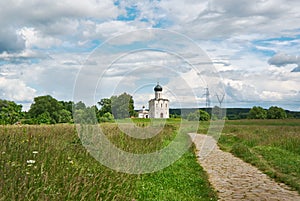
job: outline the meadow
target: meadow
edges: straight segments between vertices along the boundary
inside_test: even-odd
[[[56,125],[40,125],[0,126],[0,200],[111,200],[217,200],[216,193],[209,183],[207,175],[197,161],[194,153],[195,147],[191,147],[182,157],[169,167],[154,173],[140,174],[128,174],[115,171],[102,165],[92,157],[82,144],[74,125],[68,124],[60,124]],[[234,120],[226,121],[222,134],[218,142],[219,146],[224,150],[232,153],[243,160],[256,166],[271,177],[280,182],[284,182],[300,192],[300,120],[292,119],[290,120]],[[126,151],[134,153],[149,153],[161,149],[169,144],[174,138],[180,126],[185,134],[195,129],[195,123],[176,119],[167,121],[160,133],[151,139],[134,139],[124,134],[115,123],[107,123],[101,124],[107,138],[118,147]],[[198,133],[206,133],[210,122],[201,122],[198,129]],[[150,124],[149,120],[137,120],[133,121],[140,127],[144,127]],[[188,141],[188,137],[182,139]]]
[[[218,142],[220,147],[224,150],[232,153],[236,156],[257,167],[265,173],[279,182],[283,182],[295,189],[300,193],[300,119],[287,119],[285,120],[242,120],[226,121],[222,134]]]
[[[164,169],[154,173],[142,174],[128,174],[114,171],[102,165],[90,155],[82,145],[74,125],[66,124],[60,124],[58,125],[41,125],[1,126],[0,131],[0,200],[96,200],[207,200],[217,200],[216,194],[208,182],[206,174],[196,161],[194,150],[193,146],[178,160],[172,165]],[[175,120],[166,124],[161,132],[152,141],[148,140],[133,140],[122,133],[114,123],[102,124],[108,138],[119,147],[127,151],[138,153],[145,153],[155,151],[167,145],[169,141],[173,139],[178,127]],[[138,122],[143,126],[148,122]]]

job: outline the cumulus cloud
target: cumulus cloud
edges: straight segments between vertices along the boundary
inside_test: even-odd
[[[60,40],[56,38],[42,35],[41,32],[38,31],[34,28],[33,28],[24,27],[19,30],[18,29],[18,34],[23,38],[25,42],[26,48],[30,49],[33,48],[41,48],[45,49],[60,45],[62,43],[61,40]]]
[[[59,43],[62,38],[67,35],[71,35],[77,31],[78,27],[78,22],[83,19],[97,19],[100,21],[115,19],[119,14],[120,10],[115,6],[113,1],[107,0],[99,1],[95,0],[79,1],[78,0],[74,1],[67,0],[58,2],[47,0],[41,2],[37,0],[29,1],[24,1],[11,1],[7,2],[1,1],[0,4],[1,9],[0,16],[0,24],[1,28],[0,35],[0,53],[5,51],[8,52],[23,51],[27,46],[35,46],[44,48]]]
[[[48,55],[42,52],[39,52],[33,51],[29,49],[26,49],[20,52],[11,52],[13,53],[4,52],[0,54],[0,62],[10,64],[19,64],[26,63],[30,64],[36,62],[41,59],[50,59],[52,58]]]
[[[290,64],[294,64],[298,65],[297,67],[292,70],[292,72],[299,72],[300,68],[300,57],[298,56],[290,55],[283,53],[278,53],[268,60],[269,64],[274,65],[278,67],[280,67],[285,66]]]
[[[300,22],[299,16],[296,9],[300,6],[299,2],[291,1],[287,2],[282,0],[266,1],[256,1],[254,2],[245,0],[241,1],[229,0],[222,1],[212,0],[214,1],[203,2],[204,6],[206,4],[208,5],[204,9],[199,6],[199,9],[197,18],[190,22],[180,24],[180,26],[175,26],[176,30],[187,34],[193,38],[202,39],[222,38],[227,38],[238,35],[260,33],[259,37],[263,37],[267,35],[279,36],[287,30],[293,30],[295,27],[295,22]],[[185,11],[189,13],[189,10]]]
[[[0,53],[7,52],[17,52],[22,51],[25,47],[25,41],[18,33],[17,35],[17,31],[11,28],[6,29],[6,27],[2,27],[0,31]],[[0,24],[1,26],[1,22]]]
[[[0,1],[0,27],[0,73],[1,79],[0,90],[1,96],[17,100],[28,100],[36,94],[50,94],[60,99],[71,99],[74,82],[77,73],[81,65],[86,65],[89,69],[83,78],[88,87],[93,87],[97,70],[103,66],[108,65],[107,60],[113,57],[120,49],[127,50],[142,47],[147,40],[150,49],[164,46],[166,50],[174,50],[174,55],[163,54],[159,52],[134,52],[118,59],[105,74],[105,84],[120,83],[118,91],[131,91],[143,85],[143,81],[154,84],[159,78],[169,92],[178,90],[176,96],[188,106],[193,95],[185,93],[185,88],[182,82],[186,81],[188,86],[197,92],[196,98],[199,102],[204,103],[203,94],[204,88],[213,83],[218,86],[224,85],[228,100],[234,104],[244,102],[281,101],[285,102],[299,100],[299,76],[295,73],[289,73],[283,68],[277,68],[273,66],[297,65],[293,72],[300,72],[300,60],[297,54],[300,47],[299,31],[300,17],[299,12],[300,2],[292,0],[262,0],[254,1],[240,0],[206,0],[202,1],[192,0],[183,1],[179,0],[147,0],[142,2],[137,0],[114,1],[108,0],[99,1],[95,0],[80,1],[76,0],[50,1],[27,0],[23,1]],[[205,51],[212,61],[198,59],[198,48],[188,47],[176,43],[181,37],[167,38],[171,35],[166,35],[158,41],[151,41],[154,35],[146,34],[129,34],[111,42],[111,49],[93,57],[88,57],[89,53],[105,40],[127,32],[152,27],[163,28],[185,34]],[[137,103],[141,104],[153,94],[152,87],[149,92],[143,91],[139,94],[135,94],[138,98]],[[217,79],[218,72],[207,69],[213,63],[224,79],[223,83]],[[200,72],[192,71],[191,65],[198,65]],[[269,57],[280,50],[286,52],[276,54],[271,58]],[[175,76],[176,72],[180,72],[181,80]],[[212,87],[212,99],[216,99],[214,90]],[[26,92],[27,96],[16,90],[22,88],[22,92]],[[177,98],[170,98],[175,103]],[[178,52],[180,57],[175,57]],[[186,59],[189,63],[182,62]]]
[[[141,23],[136,23],[134,24],[129,22],[121,21],[117,21],[116,20],[112,21],[106,22],[96,25],[96,33],[101,34],[102,36],[102,38],[109,38],[117,36],[123,33],[134,31],[140,28],[146,28],[145,24]],[[121,40],[120,43],[122,42]],[[130,36],[129,34],[128,36]],[[124,41],[123,42],[124,44]]]
[[[30,1],[26,0],[24,1],[19,1],[1,2],[0,5],[2,9],[1,16],[10,16],[9,20],[14,22],[25,23],[33,25],[41,24],[45,24],[58,21],[59,19],[68,18],[81,18],[79,17],[87,18],[110,19],[114,18],[118,16],[119,12],[118,8],[114,6],[114,2],[109,0],[100,0],[102,1],[92,0],[81,1],[79,0],[71,0],[57,1],[45,0],[41,2],[38,0],[34,0]],[[8,19],[3,18],[2,17],[2,22]]]
[[[36,90],[28,86],[22,81],[18,79],[7,79],[3,77],[0,77],[0,89],[1,99],[6,99],[18,102],[21,102],[32,101],[35,95],[36,91]]]
[[[238,17],[251,16],[260,16],[264,15],[268,16],[278,16],[288,8],[285,4],[283,0],[273,0],[271,1],[259,0],[255,2],[251,2],[246,0],[241,0],[238,2],[234,0],[225,0],[221,2],[217,0],[212,0],[209,5],[209,10],[217,12],[226,13],[232,16]],[[282,5],[283,6],[278,6],[278,5]]]
[[[257,72],[244,71],[238,71],[226,72],[222,73],[225,88],[226,92],[226,100],[228,101],[228,105],[232,105],[234,107],[237,105],[243,105],[241,106],[250,105],[255,105],[255,104],[264,106],[279,105],[286,108],[296,108],[299,96],[298,90],[299,91],[298,87],[300,80],[299,76],[289,72],[283,71],[279,68],[270,68],[266,71],[261,73]]]
[[[274,65],[278,67],[285,66],[289,64],[293,64],[297,63],[296,64],[300,63],[300,58],[297,56],[288,55],[283,53],[279,53],[273,56],[273,57],[268,60],[269,64]]]

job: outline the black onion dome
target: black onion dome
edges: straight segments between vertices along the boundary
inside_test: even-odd
[[[154,91],[162,91],[162,88],[158,83],[154,89]]]

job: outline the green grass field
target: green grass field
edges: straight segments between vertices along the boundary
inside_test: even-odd
[[[158,172],[139,175],[126,174],[114,171],[102,165],[92,157],[81,144],[81,142],[77,135],[74,125],[29,126],[24,125],[20,126],[0,126],[0,201],[13,200],[131,200],[217,200],[216,194],[208,182],[206,174],[196,161],[193,147],[172,165]],[[170,121],[152,142],[148,140],[143,141],[139,140],[134,141],[126,136],[113,124],[102,124],[109,139],[121,148],[128,151],[144,153],[154,151],[166,146],[166,142],[173,139],[175,132],[178,128],[176,121]]]
[[[0,126],[0,200],[124,200],[217,200],[216,194],[209,184],[206,174],[196,161],[193,147],[172,165],[158,172],[138,175],[129,174],[117,172],[102,165],[90,155],[82,145],[74,125],[60,125],[45,126]],[[226,121],[223,131],[218,143],[224,151],[228,151],[259,168],[273,178],[287,184],[300,192],[300,120],[236,120],[234,121]],[[126,151],[136,153],[147,153],[162,149],[172,140],[179,127],[186,133],[198,129],[193,122],[181,121],[177,119],[169,119],[162,131],[151,140],[132,139],[121,132],[114,123],[101,124],[107,137],[117,146]],[[210,122],[201,122],[197,132],[206,133]],[[137,120],[133,122],[140,127],[150,125],[150,120]]]
[[[223,130],[223,133],[219,140],[219,144],[223,150],[229,151],[243,160],[256,166],[271,177],[278,181],[283,182],[295,189],[300,193],[300,120],[298,119],[290,120],[243,120],[227,121]]]

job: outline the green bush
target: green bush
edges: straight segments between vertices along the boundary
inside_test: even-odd
[[[114,120],[114,116],[110,113],[109,112],[105,113],[102,117],[99,117],[99,122],[113,122]]]
[[[272,106],[268,109],[267,114],[267,118],[270,119],[286,119],[287,117],[287,115],[284,109],[281,108],[276,106]]]
[[[210,119],[210,115],[205,111],[201,110],[195,110],[197,111],[188,114],[187,116],[187,120],[190,121],[208,121]]]
[[[261,107],[259,106],[255,106],[249,111],[248,118],[251,119],[266,119],[267,117],[267,111]]]

